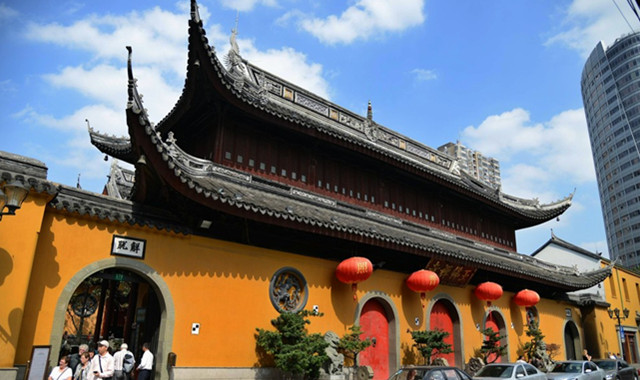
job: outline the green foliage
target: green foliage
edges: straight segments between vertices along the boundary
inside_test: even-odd
[[[349,328],[349,332],[344,335],[340,340],[338,346],[338,350],[353,361],[355,366],[357,362],[357,355],[372,344],[371,340],[367,338],[361,341],[360,336],[363,332],[359,325],[354,325]]]
[[[530,341],[525,343],[523,347],[523,351],[528,361],[538,356],[537,352],[545,349],[544,336],[539,328],[539,322],[534,319],[529,323],[526,331],[526,335],[532,339]]]
[[[432,357],[437,357],[438,355],[450,353],[452,352],[452,346],[449,344],[444,342],[444,340],[450,333],[437,329],[433,330],[421,331],[411,331],[412,338],[414,342],[414,347],[416,347],[425,360],[425,364],[432,364]]]
[[[309,334],[306,328],[310,321],[308,317],[315,314],[305,310],[294,313],[286,312],[281,313],[279,317],[270,322],[277,331],[270,331],[258,328],[256,336],[258,346],[262,348],[268,354],[273,356],[276,367],[286,373],[297,375],[303,375],[304,379],[318,379],[319,371],[323,364],[328,358],[324,351],[328,345],[321,334]]]
[[[491,328],[487,328],[482,331],[482,334],[486,336],[486,339],[484,340],[480,349],[484,362],[488,364],[494,362],[507,353],[507,345],[501,346],[499,341],[504,338],[498,334],[500,333],[495,331]],[[490,357],[493,360],[489,361]]]

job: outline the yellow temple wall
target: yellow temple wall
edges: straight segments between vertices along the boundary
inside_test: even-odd
[[[640,321],[640,275],[630,270],[617,267],[612,268],[612,274],[603,284],[606,300],[610,305],[609,310],[618,309],[621,317],[621,324],[627,332],[631,332],[635,331],[636,341],[634,345],[637,350],[637,332]],[[598,333],[602,340],[606,352],[621,353],[620,342],[617,327],[618,321],[614,314],[611,318],[604,308],[600,313],[601,329]],[[628,317],[624,317],[623,309],[629,309]]]
[[[152,229],[107,223],[55,212],[49,209],[42,220],[42,230],[36,234],[38,223],[20,224],[1,222],[0,235],[5,237],[20,234],[32,237],[29,246],[3,248],[12,251],[35,251],[32,273],[21,269],[23,284],[19,286],[17,281],[5,281],[0,288],[3,297],[16,297],[9,300],[15,304],[20,302],[20,290],[28,289],[24,316],[21,328],[12,328],[12,339],[19,342],[14,361],[13,354],[1,349],[4,367],[27,362],[33,345],[50,345],[56,309],[67,305],[58,305],[64,286],[83,268],[98,260],[109,258],[113,234],[145,239],[147,243],[144,263],[155,270],[167,285],[175,308],[172,351],[178,354],[178,366],[209,367],[251,367],[257,365],[255,328],[271,329],[270,320],[278,316],[269,299],[269,282],[275,272],[286,265],[302,272],[309,286],[307,309],[317,304],[323,316],[311,318],[309,331],[322,333],[331,330],[342,336],[355,321],[358,303],[353,300],[350,286],[337,281],[334,275],[337,262],[195,236],[184,236]],[[404,283],[407,275],[379,269],[366,281],[358,285],[358,299],[372,292],[384,294],[397,310],[400,363],[407,364],[412,361],[402,354],[414,344],[408,330],[425,329],[428,322],[427,310],[433,297],[444,293],[453,300],[459,313],[463,340],[462,354],[465,363],[481,345],[483,337],[480,332],[487,310],[498,310],[504,319],[508,338],[510,360],[516,360],[518,350],[528,339],[525,334],[525,310],[512,302],[513,293],[507,292],[489,308],[474,296],[472,286],[456,287],[441,285],[427,294],[426,307],[422,308],[419,295],[409,290]],[[564,358],[563,332],[566,308],[572,309],[573,320],[581,331],[579,308],[560,302],[543,299],[538,305],[540,325],[547,342],[561,345],[560,359]],[[34,220],[38,218],[34,205],[26,205],[23,216]],[[200,335],[191,335],[191,325],[194,321],[201,324]],[[610,333],[602,329],[603,341],[611,341]],[[8,309],[3,307],[1,316],[7,319]],[[414,322],[416,317],[421,318],[418,327]]]
[[[46,204],[52,196],[45,195],[31,194],[18,211],[16,215],[5,215],[0,222],[0,368],[13,367],[19,336],[21,330],[27,295],[40,228]]]

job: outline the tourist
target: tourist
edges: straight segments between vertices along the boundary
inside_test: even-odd
[[[151,376],[151,371],[153,367],[153,355],[149,349],[149,343],[144,343],[142,347],[143,350],[143,354],[141,359],[140,364],[137,368],[139,372],[138,375],[137,380],[149,380]]]
[[[133,354],[128,350],[128,345],[125,343],[121,343],[120,350],[113,355],[114,359],[114,376],[115,380],[126,380],[128,376],[127,377],[127,372],[124,368],[125,356],[129,358],[133,358]]]
[[[591,361],[592,357],[591,354],[590,356],[587,349],[584,349],[583,352],[583,360],[586,360]]]
[[[93,375],[90,370],[90,366],[91,356],[89,352],[85,351],[80,356],[80,362],[76,368],[74,374],[74,380],[89,380],[93,379]]]
[[[53,368],[53,369],[49,376],[48,380],[71,380],[73,373],[71,369],[68,365],[69,363],[69,356],[63,356],[59,362],[59,366]]]
[[[71,355],[70,354],[70,359],[69,366],[75,374],[76,368],[80,365],[81,361],[81,357],[84,353],[88,351],[88,345],[86,344],[81,344],[78,348],[78,352]]]
[[[109,345],[109,341],[103,340],[98,343],[98,355],[95,355],[92,361],[91,368],[93,375],[94,379],[111,379],[114,374],[114,361],[113,357],[108,351]]]

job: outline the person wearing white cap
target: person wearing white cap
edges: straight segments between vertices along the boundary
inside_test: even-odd
[[[98,355],[95,355],[92,361],[92,365],[91,366],[94,379],[105,379],[109,380],[113,378],[114,372],[114,359],[108,351],[109,346],[109,342],[105,340],[98,341]]]
[[[133,355],[128,349],[128,345],[125,343],[121,343],[120,350],[113,355],[114,361],[114,380],[128,380],[128,373],[131,370],[126,371],[124,367],[125,357],[130,358],[130,360],[133,360]]]

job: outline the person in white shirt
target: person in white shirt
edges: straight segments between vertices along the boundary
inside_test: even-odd
[[[103,340],[98,343],[98,355],[95,355],[92,360],[92,364],[91,366],[94,379],[106,379],[111,380],[114,374],[114,361],[113,357],[108,353],[109,341]]]
[[[69,361],[69,357],[64,355],[59,362],[59,366],[53,368],[48,380],[71,380],[73,373],[71,369],[68,365]]]
[[[149,343],[144,343],[142,347],[143,353],[140,364],[137,368],[139,372],[138,375],[137,380],[149,380],[151,375],[151,371],[153,367],[153,355],[149,349]]]
[[[113,355],[114,361],[114,376],[115,380],[127,380],[128,376],[127,372],[124,369],[124,363],[125,355],[129,354],[133,358],[133,354],[128,350],[128,345],[125,343],[121,343],[120,350]]]

